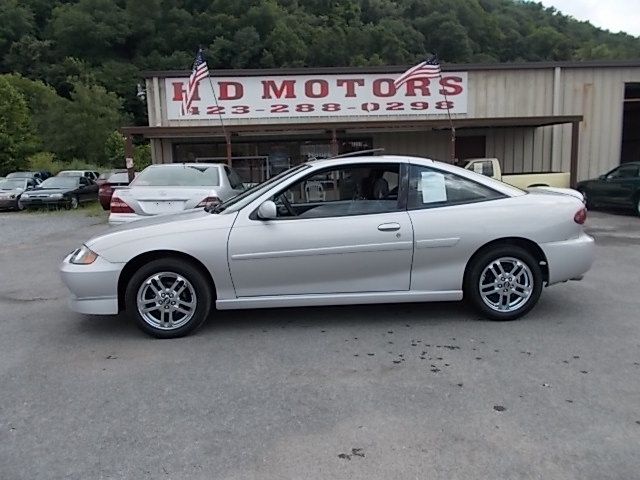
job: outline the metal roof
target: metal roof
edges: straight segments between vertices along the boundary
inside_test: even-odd
[[[442,71],[471,71],[504,70],[544,69],[563,68],[640,68],[640,58],[630,60],[605,60],[583,61],[527,62],[499,63],[442,63]],[[255,76],[284,75],[342,74],[374,74],[397,73],[405,71],[410,65],[395,65],[391,66],[336,67],[271,68],[267,69],[211,69],[212,77],[232,77]],[[143,71],[142,76],[146,78],[158,77],[162,78],[169,77],[189,77],[191,70],[163,70],[161,71]]]
[[[413,119],[401,121],[387,121],[381,120],[346,122],[314,122],[242,125],[225,125],[226,131],[233,134],[253,132],[257,136],[285,131],[303,133],[308,130],[331,130],[368,129],[372,130],[383,129],[387,132],[400,131],[418,131],[428,129],[448,129],[450,125],[448,119],[429,119],[425,120]],[[484,118],[455,118],[453,121],[456,128],[536,127],[579,122],[583,120],[583,115],[558,115],[550,116],[506,117]],[[222,129],[219,124],[203,126],[162,126],[158,127],[142,126],[130,126],[121,128],[122,133],[129,135],[142,135],[147,138],[214,137],[223,135]]]

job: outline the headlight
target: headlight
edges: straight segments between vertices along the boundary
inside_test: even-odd
[[[30,198],[29,197],[29,194],[23,193],[25,194],[22,194],[21,198],[26,199]]]
[[[55,193],[50,195],[50,198],[55,199],[61,199],[63,196],[63,194],[59,193]]]
[[[11,199],[15,199],[16,197],[16,195],[14,194],[12,194],[8,197]]]
[[[73,264],[86,265],[92,264],[96,260],[98,255],[87,247],[84,245],[73,253],[69,261]]]

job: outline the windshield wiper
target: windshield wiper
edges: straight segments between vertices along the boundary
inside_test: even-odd
[[[222,204],[218,204],[214,205],[207,206],[203,209],[208,213],[217,214],[225,210],[226,206]]]

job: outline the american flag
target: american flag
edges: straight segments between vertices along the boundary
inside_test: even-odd
[[[209,75],[208,67],[204,55],[203,50],[199,49],[194,61],[186,92],[183,92],[182,107],[182,115],[190,115],[192,111],[191,109],[194,95],[195,95],[196,89],[200,81]]]
[[[408,81],[416,79],[433,78],[438,78],[441,74],[441,70],[439,61],[436,55],[432,55],[430,58],[410,68],[401,75],[393,82],[396,89]]]

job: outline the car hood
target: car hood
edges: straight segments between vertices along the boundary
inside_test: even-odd
[[[0,189],[0,196],[9,195],[16,195],[20,194],[24,192],[24,190],[14,189]]]
[[[215,214],[207,212],[200,208],[172,214],[159,215],[110,228],[106,233],[92,238],[84,244],[100,255],[123,244],[132,245],[138,242],[143,242],[146,251],[150,251],[165,248],[167,244],[176,244],[176,239],[191,235],[196,232],[222,228],[230,228],[238,213],[226,214]]]
[[[550,187],[533,187],[528,189],[527,189],[530,193],[539,194],[564,195],[573,197],[581,201],[584,201],[584,197],[579,191],[572,189],[568,188]]]

